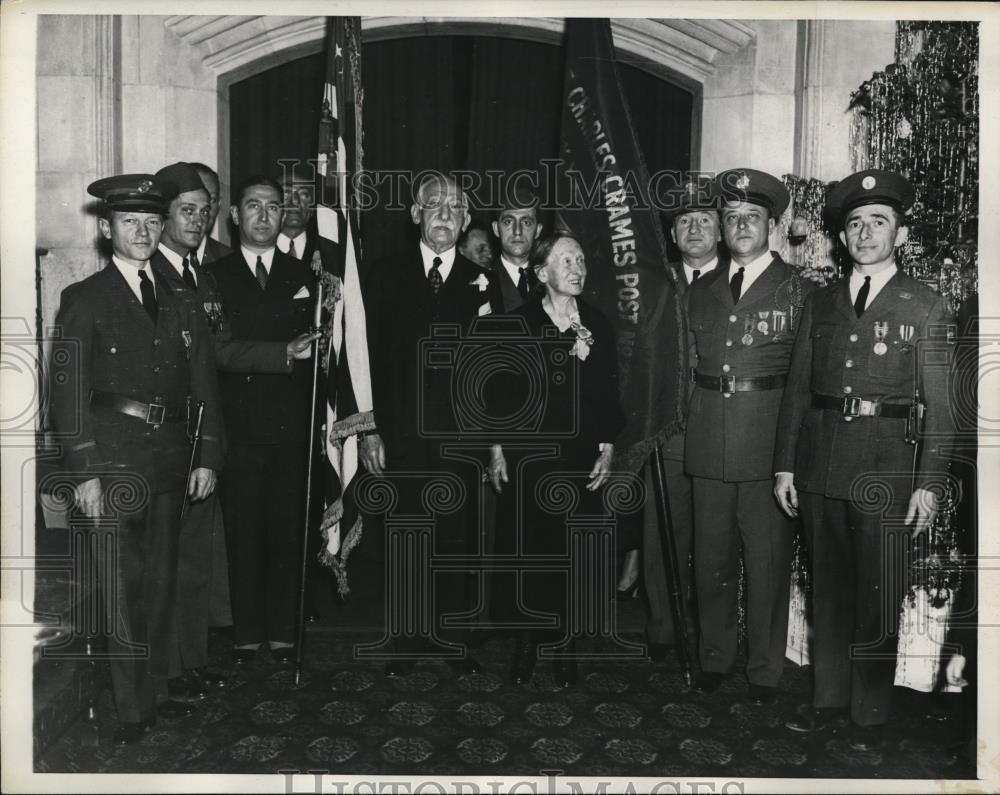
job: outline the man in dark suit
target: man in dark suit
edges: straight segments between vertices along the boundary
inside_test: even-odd
[[[193,297],[198,308],[203,311],[213,339],[217,366],[220,370],[239,373],[258,372],[286,374],[291,371],[291,360],[309,358],[312,335],[305,334],[287,344],[277,341],[234,340],[230,325],[223,316],[221,299],[214,279],[198,261],[196,252],[209,216],[209,197],[196,170],[190,164],[177,162],[158,171],[156,176],[175,185],[179,192],[169,204],[158,249],[150,260],[151,268],[175,290]],[[222,507],[214,493],[209,499],[192,506],[186,513],[181,533],[178,593],[178,643],[171,660],[170,692],[172,697],[183,700],[205,698],[209,687],[224,686],[226,679],[206,669],[208,661],[208,628],[211,622],[211,594],[222,586],[226,589],[224,611],[231,618],[228,593],[229,585]]]
[[[543,227],[538,218],[538,199],[524,191],[516,192],[499,212],[496,220],[492,222],[492,228],[500,243],[500,254],[498,262],[494,266],[495,280],[498,285],[504,312],[508,312],[523,304],[536,282],[533,270],[528,262],[535,243],[541,236]]]
[[[697,686],[706,692],[716,689],[734,667],[738,644],[737,605],[740,553],[742,547],[747,590],[748,676],[751,703],[772,703],[782,672],[786,646],[792,539],[792,525],[775,504],[770,486],[777,416],[790,359],[795,323],[806,293],[814,288],[769,249],[769,235],[790,201],[782,181],[760,171],[739,169],[721,173],[716,184],[722,200],[721,223],[731,260],[728,268],[718,268],[694,282],[688,294],[688,321],[694,345],[693,384],[686,431],[685,468],[693,478],[695,535],[694,556],[700,631],[699,656],[703,672]]]
[[[316,248],[316,234],[314,216],[315,190],[313,184],[295,181],[293,175],[287,175],[283,181],[283,193],[284,211],[281,229],[276,241],[276,249],[292,258],[297,259],[309,265]]]
[[[198,261],[203,265],[213,262],[231,253],[231,249],[210,236],[215,226],[220,206],[220,182],[218,174],[205,164],[199,162],[189,163],[197,172],[209,196],[209,215],[203,231],[203,237],[198,247],[197,252]]]
[[[175,614],[178,571],[178,518],[186,494],[194,503],[211,495],[223,460],[222,421],[210,336],[199,308],[153,273],[148,261],[159,242],[167,203],[176,191],[173,184],[145,174],[105,178],[89,185],[88,192],[103,200],[100,232],[112,243],[112,264],[64,291],[56,323],[63,333],[53,352],[52,415],[55,429],[65,447],[66,467],[78,476],[76,499],[78,510],[95,521],[96,531],[111,544],[112,564],[100,555],[98,563],[107,621],[114,630],[107,640],[118,721],[116,744],[135,743],[161,717],[186,717],[193,708],[168,699],[167,675],[177,621]],[[188,436],[189,406],[206,403],[197,459],[189,480],[187,474],[191,447]]]
[[[495,255],[491,234],[487,229],[480,226],[470,226],[460,238],[457,244],[458,250],[465,258],[484,269],[488,269],[493,266]]]
[[[894,679],[899,610],[908,584],[906,565],[912,535],[924,534],[935,518],[948,461],[938,448],[947,449],[954,425],[947,402],[950,349],[943,301],[934,291],[897,270],[894,252],[907,238],[904,214],[914,200],[914,189],[901,175],[870,169],[847,177],[829,193],[829,216],[840,220],[840,237],[854,264],[851,276],[810,296],[805,304],[780,415],[774,460],[776,497],[789,516],[801,513],[812,566],[814,685],[813,706],[786,724],[796,731],[813,731],[845,720],[848,707],[852,723],[850,744],[861,751],[880,745]],[[907,442],[911,412],[917,392],[926,410],[926,424],[917,448]]]
[[[274,660],[285,665],[293,660],[302,541],[309,421],[311,407],[311,369],[307,363],[286,358],[286,373],[241,371],[220,373],[223,408],[232,452],[222,488],[230,569],[236,665],[251,661],[264,641],[268,641]],[[275,246],[283,214],[281,186],[269,176],[247,178],[235,193],[230,215],[240,234],[240,249],[210,266],[233,337],[242,341],[287,343],[311,329],[315,307],[315,277],[308,266],[279,252]]]
[[[431,476],[439,472],[455,476],[465,487],[464,504],[452,513],[438,513],[433,531],[433,554],[467,555],[474,551],[478,533],[478,511],[473,511],[479,478],[474,462],[444,457],[443,444],[462,441],[454,416],[450,366],[433,366],[431,349],[423,362],[421,341],[430,338],[433,324],[446,324],[465,332],[476,317],[498,308],[490,305],[493,292],[489,275],[456,251],[456,241],[469,222],[466,198],[451,177],[428,177],[418,187],[410,217],[420,230],[420,242],[401,255],[374,263],[365,289],[376,432],[361,439],[361,458],[367,470],[379,474],[385,472],[399,493],[397,512],[421,514],[420,491],[422,484],[416,474]],[[442,626],[442,616],[469,610],[469,578],[464,572],[450,572],[434,578],[433,613],[428,616],[435,639],[462,643],[467,633]],[[398,657],[385,666],[389,677],[409,673],[418,658],[430,655],[430,637],[398,638],[395,642]],[[455,669],[469,674],[479,670],[479,664],[471,655],[460,659],[449,658]],[[445,355],[454,349],[455,340],[447,340],[438,346]]]
[[[720,260],[718,245],[721,239],[718,209],[719,200],[713,185],[690,182],[670,193],[668,206],[671,213],[671,237],[681,253],[681,261],[668,264],[684,301],[692,283],[720,268],[728,268],[728,259]],[[647,499],[643,518],[643,580],[649,603],[650,615],[646,630],[649,657],[655,661],[663,659],[674,642],[672,615],[658,520],[653,499]],[[685,435],[681,432],[669,438],[660,448],[680,573],[680,586],[685,598],[687,618],[693,629],[694,615],[690,589],[690,559],[693,536],[693,509],[691,477],[683,470]],[[650,471],[646,467],[647,494],[654,494]],[[667,380],[664,387],[674,388]]]

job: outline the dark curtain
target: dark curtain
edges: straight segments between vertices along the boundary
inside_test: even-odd
[[[496,37],[432,36],[363,44],[364,119],[364,165],[370,172],[417,172],[423,169],[475,171],[485,179],[488,171],[537,170],[542,159],[558,156],[560,103],[563,75],[563,49],[559,46]],[[325,68],[325,53],[295,60],[233,85],[230,90],[231,138],[230,184],[234,185],[253,172],[280,174],[279,160],[298,158],[303,164],[315,156],[319,105]],[[690,168],[692,93],[623,63],[619,65],[634,124],[650,170]],[[363,262],[387,255],[416,240],[416,229],[409,218],[410,179],[383,179],[377,189],[377,206],[362,215]],[[478,222],[492,220],[488,213],[476,212]]]

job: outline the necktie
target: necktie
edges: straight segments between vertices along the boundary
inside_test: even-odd
[[[443,284],[443,279],[439,270],[442,263],[441,257],[435,257],[432,263],[432,267],[428,275],[431,287],[435,295],[437,295]]]
[[[155,325],[157,321],[158,313],[158,307],[155,295],[154,287],[147,274],[143,269],[139,271],[141,301],[144,308]]]
[[[268,275],[260,255],[258,255],[255,268],[256,274],[256,278],[262,290],[266,290]]]
[[[522,299],[527,300],[529,292],[528,271],[527,267],[521,267],[519,270],[519,277],[517,283],[517,289]]]
[[[738,303],[741,294],[745,268],[741,266],[736,274],[731,278],[730,285],[731,292],[734,304]]]
[[[290,257],[298,259],[295,248],[294,240],[290,240],[288,250],[287,252]]]
[[[183,259],[183,268],[182,277],[184,282],[190,289],[195,290],[196,286],[194,275],[191,269],[191,260],[195,259],[196,255],[193,253]]]
[[[870,290],[870,276],[866,276],[863,284],[859,290],[854,303],[854,310],[857,318],[860,318],[863,314],[865,310],[868,297]]]
[[[694,270],[692,276],[692,283],[698,280],[700,276],[700,270]]]

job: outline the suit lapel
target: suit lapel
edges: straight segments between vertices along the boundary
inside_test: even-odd
[[[112,262],[107,266],[110,271],[110,283],[112,292],[117,295],[118,301],[125,307],[127,312],[137,325],[151,333],[156,330],[151,318],[136,295],[115,264]]]
[[[771,262],[765,269],[741,296],[739,304],[750,304],[764,296],[772,294],[784,277],[778,259],[773,257]]]
[[[847,318],[854,322],[858,321],[850,297],[849,277],[842,279],[836,290],[834,304],[837,310]]]
[[[886,297],[890,294],[894,296],[898,293],[900,272],[898,269],[896,272],[866,307],[863,317],[867,316],[874,310],[878,310]],[[853,305],[851,311],[853,315]]]
[[[729,285],[728,269],[719,268],[715,279],[711,287],[713,293],[724,306],[731,310],[734,306],[731,291]]]

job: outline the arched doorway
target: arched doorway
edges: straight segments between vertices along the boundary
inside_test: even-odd
[[[518,169],[540,170],[540,161],[558,156],[561,93],[563,78],[563,48],[557,44],[503,36],[467,35],[423,35],[368,41],[363,45],[364,107],[364,168],[379,172],[415,172],[423,169],[468,170],[488,179],[489,172],[508,173]],[[231,186],[252,173],[280,173],[279,160],[306,162],[315,155],[318,115],[326,55],[320,51],[291,60],[232,84],[229,88],[229,164]],[[695,88],[681,86],[628,63],[620,63],[620,75],[649,169],[692,169],[697,145],[692,127],[699,99]],[[386,208],[391,188],[387,180],[380,190],[380,206],[364,214],[363,235],[366,262],[397,250],[414,232],[407,213]]]

